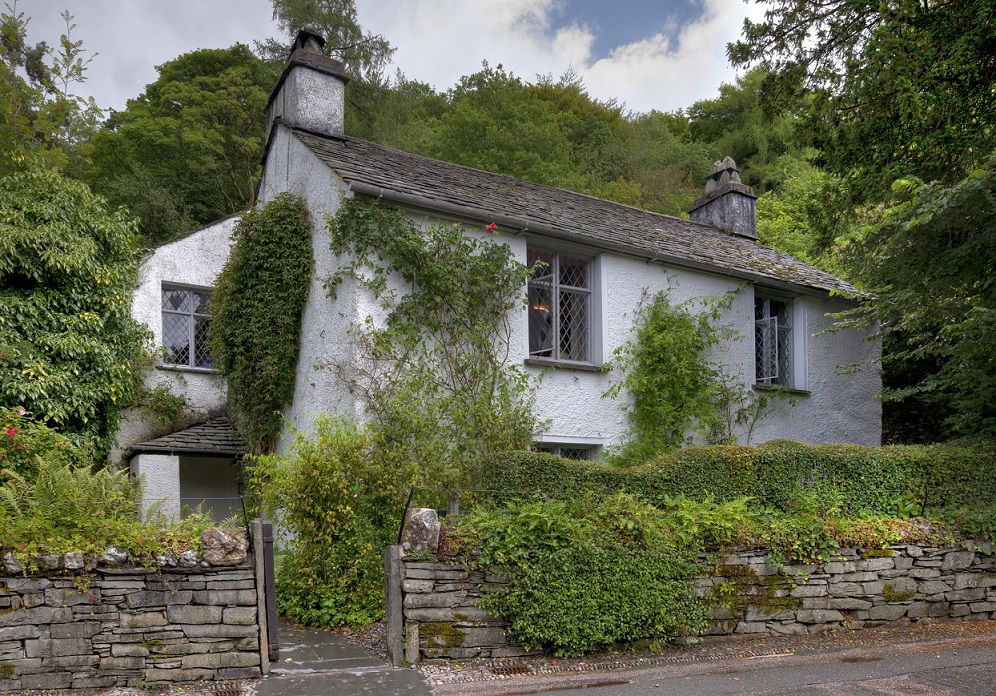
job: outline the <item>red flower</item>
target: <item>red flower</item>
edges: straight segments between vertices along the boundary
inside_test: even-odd
[[[485,227],[485,232],[488,234],[494,234],[496,231],[496,227],[497,227],[496,223],[493,222],[491,223]]]
[[[6,430],[6,435],[11,436],[17,434],[18,430],[15,428],[11,428]]]

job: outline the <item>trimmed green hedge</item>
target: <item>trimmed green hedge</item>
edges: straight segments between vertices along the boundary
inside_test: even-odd
[[[475,487],[485,490],[481,495],[486,502],[499,504],[534,495],[555,498],[576,497],[591,493],[603,497],[623,490],[656,506],[679,495],[701,500],[710,495],[720,501],[749,496],[779,506],[794,488],[821,479],[837,486],[844,496],[844,513],[869,512],[891,516],[902,506],[918,510],[927,490],[927,509],[977,507],[996,504],[996,441],[966,441],[926,446],[898,446],[814,445],[779,439],[757,447],[729,446],[689,447],[636,468],[620,469],[601,463],[568,460],[544,453],[523,452],[495,455],[482,461],[476,473]]]

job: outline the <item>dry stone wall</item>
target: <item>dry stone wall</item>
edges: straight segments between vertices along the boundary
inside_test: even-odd
[[[17,576],[0,578],[0,692],[24,689],[53,689],[137,686],[158,683],[259,677],[261,673],[260,643],[255,575],[243,533],[213,536],[203,556],[159,559],[163,564],[155,569],[101,565],[75,577],[53,572],[49,577]]]
[[[913,622],[996,619],[996,558],[991,545],[969,543],[963,548],[945,549],[911,545],[868,551],[841,549],[839,559],[822,565],[784,565],[773,563],[766,552],[733,553],[720,558],[713,575],[697,578],[701,593],[715,601],[707,636],[738,635],[801,635],[846,628],[908,625]],[[512,656],[528,654],[504,634],[508,624],[491,617],[475,605],[483,593],[501,589],[504,578],[477,570],[468,572],[458,559],[442,557],[433,562],[403,559],[402,582],[407,661],[414,663],[423,658],[463,658]]]

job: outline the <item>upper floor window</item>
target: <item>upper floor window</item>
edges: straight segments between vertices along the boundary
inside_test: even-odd
[[[196,368],[211,368],[212,361],[207,349],[207,339],[210,322],[208,306],[210,299],[210,290],[169,286],[162,287],[162,337],[165,363],[171,365]]]
[[[555,252],[529,249],[527,253],[527,265],[536,267],[528,283],[529,358],[535,358],[584,363],[592,363],[591,319],[592,315],[592,274],[589,260]]]
[[[791,377],[792,367],[791,305],[790,301],[755,295],[755,357],[756,383],[763,385],[792,387]]]

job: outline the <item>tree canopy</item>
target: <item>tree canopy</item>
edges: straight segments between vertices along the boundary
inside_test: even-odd
[[[280,70],[256,57],[246,45],[238,44],[227,49],[204,49],[188,53],[157,67],[160,76],[137,98],[128,101],[125,111],[112,113],[92,141],[92,165],[76,173],[116,205],[125,205],[140,218],[142,241],[150,245],[164,240],[244,209],[253,201],[260,170],[264,142],[266,100]]]
[[[764,22],[745,21],[743,38],[729,46],[729,56],[734,66],[760,65],[772,71],[768,89],[785,95],[805,86],[815,97],[811,114],[814,142],[824,153],[826,163],[833,171],[862,177],[864,186],[886,194],[893,179],[907,175],[951,184],[984,164],[996,145],[996,49],[996,6],[989,0],[814,0],[768,0]]]
[[[75,154],[75,150],[95,128],[100,112],[92,98],[85,99],[72,93],[73,87],[85,81],[85,72],[88,62],[81,41],[72,40],[72,31],[75,27],[68,12],[62,14],[67,30],[61,35],[58,49],[54,50],[44,42],[30,44],[27,39],[28,17],[7,5],[7,11],[0,13],[0,114],[0,175],[37,166],[63,166]]]
[[[54,171],[35,168],[0,178],[0,336],[0,407],[20,408],[63,433],[85,436],[105,452],[119,423],[121,410],[135,394],[145,353],[146,329],[131,317],[132,292],[137,281],[136,229],[132,220],[123,212],[110,212],[106,203],[83,184],[66,178]]]

